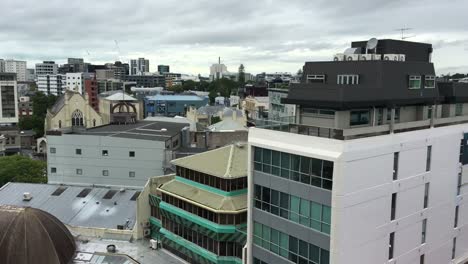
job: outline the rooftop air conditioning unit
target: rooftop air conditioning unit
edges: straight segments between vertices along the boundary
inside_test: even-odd
[[[399,61],[405,61],[405,54],[399,54]]]
[[[384,54],[384,60],[389,61],[399,61],[399,54]]]
[[[341,53],[337,53],[339,54],[335,54],[333,60],[336,61],[344,61],[345,57],[345,55]]]
[[[143,234],[144,232],[144,236],[146,237],[149,237],[151,234],[151,229],[149,228],[145,228]]]
[[[33,198],[31,194],[32,193],[26,192],[24,193],[23,194],[23,201],[29,201]]]
[[[147,221],[143,223],[143,225],[145,228],[149,228],[150,227],[150,223],[151,222]]]
[[[360,54],[347,54],[346,57],[346,61],[358,61],[360,56],[362,55]]]
[[[360,56],[359,60],[365,61],[369,61],[373,59],[373,55],[375,54],[360,54]]]

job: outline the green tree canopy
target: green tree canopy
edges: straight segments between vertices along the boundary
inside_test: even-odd
[[[0,157],[0,187],[9,182],[43,183],[47,183],[46,168],[46,162],[43,161],[33,160],[28,157],[21,156],[17,155],[10,156]]]
[[[188,80],[183,82],[182,87],[184,91],[192,90],[196,90],[197,88],[197,84],[195,81],[191,80]]]
[[[41,92],[37,92],[32,98],[33,115],[29,117],[21,117],[19,121],[18,125],[21,130],[31,130],[31,129],[35,132],[37,137],[41,137],[44,133],[44,128],[45,120],[48,108],[52,107],[55,103],[58,97],[54,95],[46,95]]]

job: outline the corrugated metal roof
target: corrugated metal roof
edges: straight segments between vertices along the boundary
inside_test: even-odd
[[[194,203],[200,205],[207,207],[214,211],[223,211],[236,212],[248,209],[247,208],[247,194],[245,194],[234,196],[225,196],[221,195],[198,188],[194,186],[183,183],[174,179],[160,187],[159,189],[167,193],[181,197]]]
[[[206,128],[209,130],[214,132],[231,131],[247,131],[248,129],[244,126],[238,122],[231,119],[225,119],[208,127]]]
[[[247,147],[243,144],[233,144],[224,147],[183,158],[172,160],[172,164],[207,174],[223,178],[238,178],[247,176]]]
[[[117,229],[117,225],[127,225],[128,229],[132,229],[135,223],[136,215],[136,201],[132,201],[131,198],[137,190],[127,190],[123,192],[118,191],[111,199],[103,199],[104,195],[111,189],[107,188],[72,186],[68,186],[49,184],[9,183],[0,189],[0,204],[22,206],[27,206],[43,210],[53,215],[66,224],[73,226],[107,228]],[[85,197],[81,198],[76,196],[85,188],[92,188],[91,192]],[[50,195],[59,187],[66,187],[66,191],[57,196]],[[23,193],[28,192],[34,197],[29,201],[23,201]]]

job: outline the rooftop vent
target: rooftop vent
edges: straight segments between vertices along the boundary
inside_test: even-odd
[[[50,195],[55,196],[59,196],[68,188],[66,187],[59,187]]]
[[[29,201],[33,198],[31,194],[32,193],[26,192],[24,193],[23,194],[23,201]]]
[[[104,195],[103,199],[112,199],[112,198],[117,192],[117,190],[110,190]]]
[[[77,197],[82,198],[86,197],[91,191],[93,189],[89,188],[86,188],[82,190],[77,196]]]

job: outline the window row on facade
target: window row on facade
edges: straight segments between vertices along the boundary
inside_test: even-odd
[[[172,196],[167,194],[163,193],[162,200],[167,203],[182,209],[187,212],[198,216],[218,224],[231,225],[235,225],[242,224],[247,222],[247,212],[244,212],[236,214],[224,214],[216,213],[212,211],[205,209]]]
[[[254,150],[254,170],[259,171],[306,184],[330,190],[332,189],[333,167],[333,162],[319,159],[302,156],[266,149],[255,147]]]
[[[242,259],[242,245],[232,242],[218,241],[207,236],[197,232],[185,226],[175,222],[170,219],[163,216],[162,219],[162,224],[164,228],[184,239],[193,243],[201,247],[210,251],[219,256],[235,256]]]
[[[102,156],[109,156],[109,151],[107,150],[102,150],[101,153]],[[49,152],[49,153],[54,154],[55,154],[57,150],[56,149],[55,147],[50,147]],[[82,149],[75,149],[75,155],[82,155]],[[129,157],[135,157],[135,151],[129,151]]]
[[[259,209],[292,221],[326,234],[330,234],[331,218],[331,207],[301,198],[296,196],[281,192],[265,187],[259,185],[255,185],[254,192],[254,206]]]
[[[178,176],[200,183],[206,185],[228,192],[233,191],[239,190],[247,188],[247,177],[243,177],[234,179],[225,179],[196,171],[178,166],[176,168],[176,172]]]
[[[78,168],[76,169],[75,170],[75,174],[78,175],[83,175],[83,169],[79,168]],[[129,171],[128,175],[130,178],[134,178],[136,176],[136,172],[134,171]],[[102,170],[102,176],[110,176],[109,170]],[[57,173],[57,168],[55,167],[51,167],[50,169],[50,173]]]
[[[326,250],[302,240],[279,231],[270,227],[254,221],[254,244],[284,258],[285,258],[294,263],[303,264],[329,264],[329,251]]]

